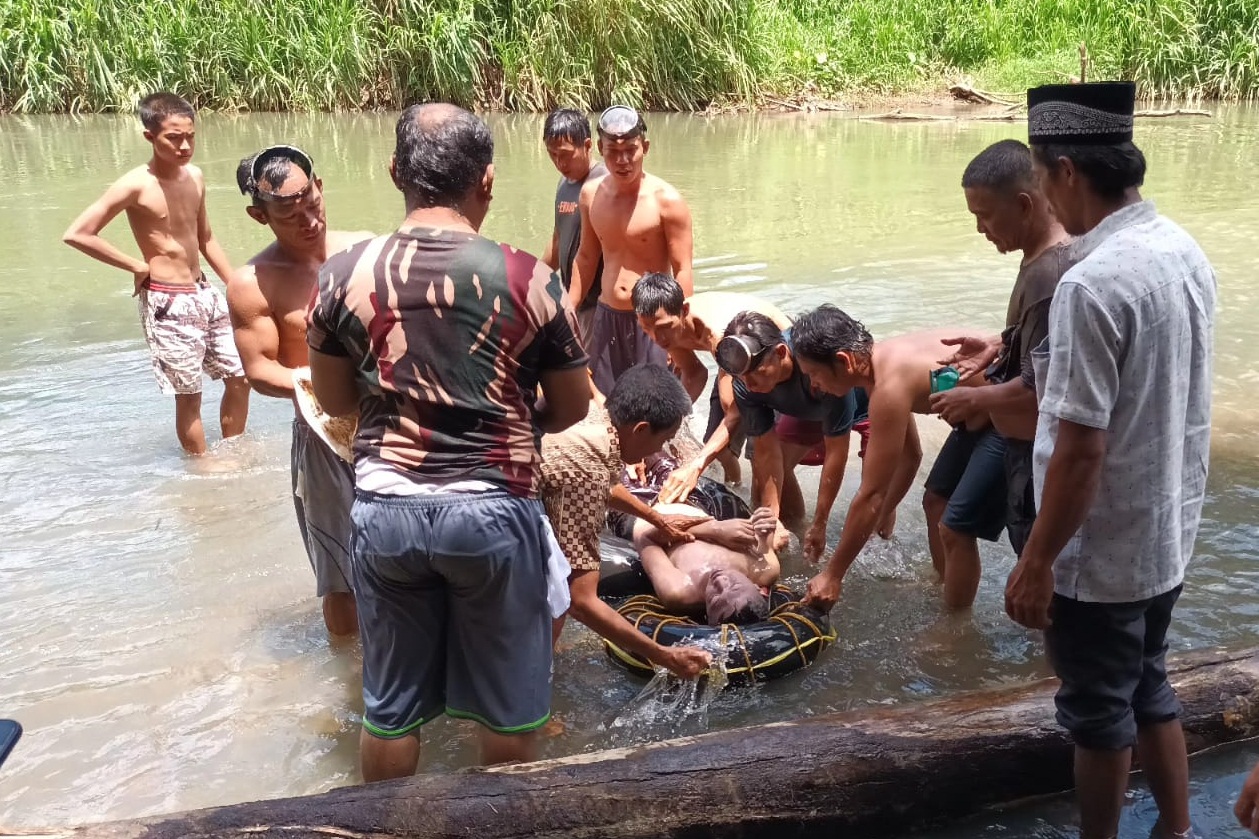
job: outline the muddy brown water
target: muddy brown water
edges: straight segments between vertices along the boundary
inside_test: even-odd
[[[319,791],[356,782],[359,653],[328,644],[288,497],[289,404],[254,395],[249,433],[199,462],[181,457],[172,430],[172,405],[153,384],[126,275],[101,267],[59,243],[63,229],[120,171],[145,159],[146,147],[133,120],[113,117],[2,117],[0,123],[0,456],[4,538],[0,542],[0,714],[21,719],[27,734],[0,774],[0,824],[24,826],[117,818]],[[651,116],[648,168],[678,186],[695,213],[696,288],[751,291],[795,312],[829,300],[862,318],[877,337],[938,325],[990,332],[1000,327],[1018,257],[997,255],[973,227],[958,185],[962,168],[986,144],[1024,131],[1018,123],[873,124],[827,115],[703,117]],[[1201,537],[1173,630],[1174,649],[1254,643],[1259,612],[1259,447],[1251,430],[1259,368],[1259,198],[1259,110],[1224,107],[1210,120],[1172,119],[1140,122],[1137,139],[1150,157],[1146,194],[1199,239],[1221,276],[1212,472]],[[927,555],[917,486],[904,503],[895,540],[870,546],[854,568],[834,616],[840,639],[815,667],[780,682],[722,695],[708,710],[708,727],[723,728],[880,704],[902,703],[1046,674],[1038,639],[1003,616],[1000,594],[1013,559],[1006,544],[984,546],[985,573],[973,615],[945,616]],[[385,231],[402,219],[401,202],[385,171],[392,143],[392,115],[209,115],[201,122],[197,160],[206,172],[211,223],[235,263],[264,246],[267,232],[247,217],[233,180],[236,160],[268,143],[291,142],[310,150],[323,177],[333,227]],[[548,756],[577,753],[624,742],[610,722],[643,685],[610,664],[590,632],[570,627],[556,665],[554,706],[565,732],[545,743]],[[494,117],[497,181],[486,234],[540,252],[550,231],[554,174],[541,147],[539,116]],[[1069,808],[1055,805],[989,817],[946,835],[1066,835]],[[467,726],[442,720],[426,727],[423,765],[434,771],[469,765],[475,755]],[[1219,824],[1249,752],[1204,764],[1194,808]],[[1137,799],[1124,830],[1147,830],[1152,818]],[[923,422],[929,456],[944,434],[940,422]],[[632,735],[656,740],[677,730],[663,723]],[[801,582],[807,570],[797,556],[785,562],[788,577]],[[122,223],[106,234],[134,251]],[[838,510],[855,487],[855,459]]]

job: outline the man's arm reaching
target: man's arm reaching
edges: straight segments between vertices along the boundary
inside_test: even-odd
[[[907,444],[908,426],[912,421],[912,396],[909,388],[897,388],[897,381],[883,382],[872,394],[869,412],[871,434],[860,486],[850,505],[839,543],[825,568],[809,582],[805,602],[822,610],[829,610],[838,599],[845,574],[880,523],[887,504],[895,492],[898,467]]]
[[[833,506],[843,480],[849,453],[851,434],[845,433],[837,436],[829,436],[824,439],[825,453],[819,484],[814,518],[804,540],[803,550],[806,560],[813,563],[820,559],[825,549],[827,526]]]
[[[729,444],[740,423],[741,418],[734,394],[732,377],[723,371],[719,371],[717,382],[720,403],[724,414],[721,422],[692,461],[674,470],[666,480],[659,494],[659,501],[666,503],[683,502],[695,488],[702,473]]]
[[[622,648],[668,670],[683,679],[695,678],[711,664],[711,654],[697,647],[687,646],[662,646],[641,633],[628,621],[598,597],[599,571],[574,571],[569,580],[571,600],[570,612],[573,617],[602,637]]]
[[[139,194],[139,188],[129,176],[124,176],[112,185],[101,197],[82,212],[71,224],[62,237],[63,242],[97,260],[110,266],[130,272],[134,277],[136,293],[148,272],[148,264],[142,259],[130,256],[103,239],[99,234],[118,214],[133,205]]]

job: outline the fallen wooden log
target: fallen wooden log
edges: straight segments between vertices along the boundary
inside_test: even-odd
[[[901,835],[907,829],[972,813],[986,806],[1070,788],[1071,746],[1053,718],[1054,679],[1022,686],[965,694],[933,702],[843,713],[714,733],[635,748],[606,751],[516,766],[458,772],[334,790],[321,795],[236,805],[164,817],[99,825],[38,835],[85,839],[192,839],[199,837],[341,837],[345,839],[452,838],[638,839],[648,837],[767,837],[837,835]],[[1259,649],[1236,653],[1214,652],[1177,657],[1173,678],[1185,708],[1184,724],[1191,751],[1259,734]]]
[[[950,115],[915,113],[907,113],[898,108],[890,112],[866,115],[861,115],[858,119],[888,121],[896,120],[909,121],[955,121],[957,117]]]
[[[1203,116],[1210,117],[1212,112],[1200,109],[1174,108],[1166,110],[1139,110],[1134,112],[1134,117],[1159,118],[1177,116]]]
[[[965,82],[958,82],[948,88],[949,93],[956,99],[975,104],[1013,106],[1018,104],[1014,95],[992,93],[980,90]]]

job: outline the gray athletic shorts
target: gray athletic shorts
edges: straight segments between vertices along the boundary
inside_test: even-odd
[[[668,354],[648,336],[639,325],[636,314],[632,309],[627,311],[616,310],[599,301],[596,308],[586,350],[590,358],[590,368],[596,387],[605,395],[609,394],[615,382],[626,370],[643,363],[667,364]]]
[[[364,728],[381,739],[403,736],[444,711],[451,716],[472,719],[499,733],[524,733],[541,727],[549,718],[552,661],[551,620],[547,597],[547,545],[542,503],[497,492],[400,497],[358,491],[352,510],[354,581],[363,651]]]
[[[350,511],[354,498],[354,475],[351,466],[331,450],[315,433],[304,420],[298,418],[293,421],[291,456],[292,493],[296,516],[308,557],[316,578],[316,594],[320,597],[333,592],[351,592],[350,549]]]

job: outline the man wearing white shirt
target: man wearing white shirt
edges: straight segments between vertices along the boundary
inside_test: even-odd
[[[1128,82],[1047,86],[1029,90],[1029,142],[1039,183],[1067,232],[1079,237],[1073,246],[1078,263],[1063,276],[1051,307],[1049,337],[1033,354],[1039,406],[1034,465],[1039,515],[1006,589],[1006,612],[1025,627],[1044,629],[1048,658],[1063,684],[1056,697],[1057,717],[1076,742],[1075,773],[1082,839],[1115,837],[1135,744],[1161,815],[1155,836],[1189,837],[1187,761],[1178,700],[1165,675],[1166,633],[1196,537],[1205,491],[1210,435],[1211,363],[1216,286],[1214,271],[1195,241],[1138,194],[1145,175],[1145,157],[1131,142],[1134,89]]]

